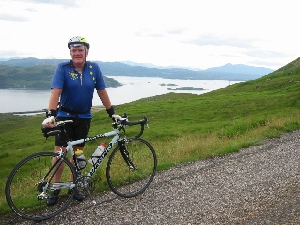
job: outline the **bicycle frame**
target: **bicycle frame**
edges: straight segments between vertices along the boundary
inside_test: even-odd
[[[134,125],[141,124],[141,129],[139,134],[134,138],[139,138],[142,134],[144,129],[144,125],[147,121],[147,117],[137,122],[128,122],[126,114],[125,113],[121,120],[120,118],[120,123],[115,122],[113,125],[114,130],[112,131],[90,137],[85,138],[73,141],[70,141],[68,136],[64,127],[58,132],[57,130],[52,133],[52,136],[61,133],[59,132],[64,132],[67,137],[67,145],[65,151],[64,151],[62,146],[60,149],[57,153],[58,153],[57,160],[52,166],[49,172],[44,177],[40,183],[44,183],[47,176],[50,175],[50,171],[54,168],[54,172],[48,180],[52,180],[54,175],[63,161],[59,159],[64,159],[69,151],[74,161],[74,165],[77,176],[75,182],[63,183],[60,182],[58,183],[55,182],[51,184],[53,189],[58,188],[68,188],[72,189],[76,186],[76,182],[82,177],[81,173],[81,169],[78,167],[73,146],[75,146],[82,143],[87,142],[93,141],[97,139],[109,137],[114,136],[101,155],[93,165],[92,167],[85,177],[92,177],[93,175],[98,169],[104,160],[107,155],[118,141],[118,145],[126,139],[126,137],[121,137],[120,132],[124,129],[126,125]],[[122,156],[127,164],[131,169],[136,170],[136,168],[130,159],[126,155],[126,150],[121,143],[120,147]],[[45,198],[44,194],[46,189],[50,187],[48,187],[49,182],[45,182],[48,183],[44,188],[42,192],[39,196],[39,198]],[[68,122],[74,122],[71,120],[66,120],[58,122],[64,125],[64,124]]]
[[[104,159],[109,152],[117,142],[121,139],[120,132],[118,129],[113,130],[115,131],[105,133],[103,134],[97,135],[91,138],[88,138],[84,140],[89,141],[95,140],[92,138],[97,138],[95,139],[107,137],[115,135],[107,146],[104,150],[104,151],[101,155],[97,160],[96,162],[88,173],[87,176],[91,176],[92,177],[93,175],[97,170],[102,163]]]
[[[41,184],[45,182],[45,179],[49,175],[53,168],[54,172],[48,180],[52,180],[54,175],[58,169],[61,164],[60,159],[64,158],[67,154],[69,151],[75,162],[75,168],[77,175],[81,176],[80,170],[77,165],[77,163],[75,159],[75,153],[73,149],[73,146],[86,142],[93,141],[97,139],[113,136],[114,136],[110,142],[104,150],[102,154],[93,165],[90,171],[88,172],[87,177],[92,177],[94,173],[95,173],[102,163],[104,159],[112,148],[117,142],[121,140],[120,132],[121,128],[114,126],[114,130],[112,131],[86,138],[73,141],[67,141],[67,146],[65,151],[63,151],[62,147],[61,147],[57,157],[58,159],[54,165],[52,165],[52,169],[46,174],[40,183]],[[62,183],[61,182],[57,183],[56,182],[52,183],[52,185],[51,189],[60,188],[60,189],[65,188],[71,189],[75,187],[76,185],[75,180],[74,182]],[[43,191],[38,195],[38,199],[43,199],[47,197],[45,193],[46,189],[50,188],[48,187],[49,183],[47,182],[46,182],[47,183],[43,189]],[[66,120],[68,121],[63,121],[66,122],[72,122],[72,120]],[[95,201],[92,199],[92,201],[95,205]],[[65,129],[63,129],[65,133]],[[75,178],[78,179],[78,177]]]
[[[114,130],[112,131],[101,134],[96,135],[92,137],[88,137],[86,138],[73,141],[69,141],[67,142],[66,153],[67,155],[67,152],[70,152],[72,157],[74,157],[75,152],[74,154],[73,146],[80,144],[84,142],[94,141],[94,140],[107,137],[114,136],[110,142],[104,150],[104,151],[101,156],[97,159],[96,163],[94,164],[93,165],[91,169],[88,173],[87,176],[88,176],[92,177],[94,173],[95,173],[102,163],[104,159],[115,144],[120,140],[121,140],[120,131],[118,128],[114,128]],[[75,166],[76,168],[76,170],[78,170],[77,166]],[[62,153],[62,148],[60,150]]]

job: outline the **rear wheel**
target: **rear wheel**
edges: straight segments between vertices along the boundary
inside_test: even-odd
[[[154,148],[151,145],[151,144],[144,140],[139,138],[140,139],[131,139],[127,140],[124,144],[125,148],[118,145],[118,147],[114,149],[108,160],[106,171],[106,175],[109,186],[113,192],[120,196],[130,198],[128,197],[133,197],[145,191],[152,181],[156,171],[157,164],[157,160]]]
[[[41,152],[29,156],[22,160],[14,167],[7,180],[5,192],[7,201],[12,210],[20,216],[26,219],[33,220],[43,220],[51,218],[64,210],[69,205],[72,200],[73,192],[68,190],[72,187],[74,187],[72,180],[75,180],[75,168],[67,158],[61,158],[53,168],[52,163],[52,159],[59,156],[57,153],[49,152]],[[47,206],[47,199],[54,190],[58,194],[57,203],[52,206]],[[52,177],[58,167],[64,167],[61,178],[61,182],[53,182]]]

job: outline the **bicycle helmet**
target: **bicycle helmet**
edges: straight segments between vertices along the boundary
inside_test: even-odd
[[[85,37],[78,36],[74,36],[76,37],[73,37],[69,40],[68,45],[69,50],[71,46],[81,46],[83,45],[87,47],[88,50],[90,46],[87,40],[88,39],[83,38]]]

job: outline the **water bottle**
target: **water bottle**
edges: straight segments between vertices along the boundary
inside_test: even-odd
[[[83,153],[83,150],[77,149],[77,151],[75,151],[76,161],[77,159],[77,165],[80,170],[84,169],[86,166],[86,161],[85,157]]]
[[[98,158],[100,158],[100,157],[104,151],[106,146],[106,144],[105,143],[101,143],[103,144],[99,145],[92,155],[90,159],[87,161],[93,165],[97,162]]]

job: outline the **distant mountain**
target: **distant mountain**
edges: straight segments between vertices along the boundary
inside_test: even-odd
[[[50,65],[55,66],[59,63],[64,61],[68,61],[70,59],[40,59],[32,57],[27,57],[29,58],[13,58],[6,60],[0,61],[0,65],[14,66],[27,67],[41,65]]]
[[[235,64],[235,65],[228,63],[228,64],[218,67],[210,68],[205,70],[205,71],[210,72],[217,72],[234,73],[247,74],[258,75],[262,75],[262,74],[266,75],[272,72],[274,72],[274,70],[268,68],[260,67],[256,67],[240,64]]]
[[[130,61],[121,61],[121,63],[123,63],[127,65],[134,66],[140,66],[150,68],[161,68],[153,64],[149,63],[138,63]]]
[[[21,59],[21,57],[12,57],[10,58],[0,58],[0,61],[7,61],[11,59]]]
[[[188,69],[178,68],[170,68],[166,69],[152,68],[147,67],[138,65],[134,66],[119,62],[110,62],[94,61],[98,63],[102,71],[105,76],[125,76],[148,77],[159,77],[169,79],[176,79],[207,80],[219,80],[242,81],[252,80],[268,74],[274,71],[270,69],[259,67],[254,67],[243,65],[237,65],[227,64],[221,67],[217,67],[204,70],[200,71],[196,71]],[[16,59],[12,59],[5,61],[0,61],[0,65],[26,67],[42,65],[49,65],[56,66],[60,62],[64,61],[68,61],[70,59],[40,59],[31,57],[29,58]]]
[[[140,66],[149,68],[166,69],[172,69],[177,68],[186,69],[194,71],[200,71],[204,69],[196,68],[186,67],[170,66],[164,67],[166,66],[157,66],[153,64],[149,63],[138,63],[130,61],[122,61],[120,62],[131,66]]]

